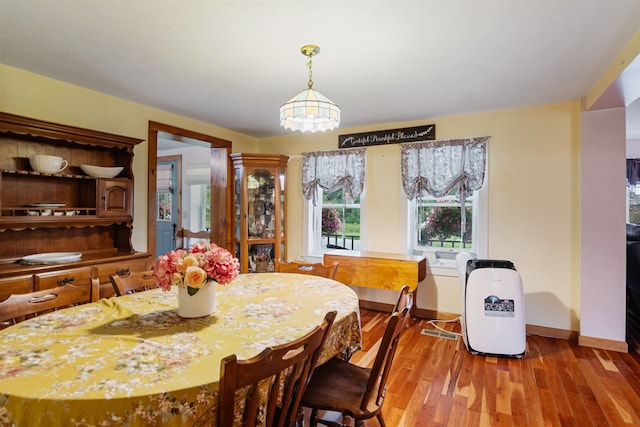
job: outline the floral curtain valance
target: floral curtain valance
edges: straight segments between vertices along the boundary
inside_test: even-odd
[[[363,190],[365,175],[365,155],[366,151],[363,147],[355,149],[348,149],[303,153],[302,174],[302,189],[305,198],[316,204],[318,187],[328,192],[334,191],[343,188],[343,199],[349,202],[359,197]]]
[[[429,141],[401,144],[401,159],[402,181],[404,191],[409,200],[426,195],[430,195],[434,197],[442,197],[459,188],[462,199],[472,191],[480,189],[483,185],[486,166],[486,149],[488,137],[476,137],[473,138]]]
[[[626,159],[626,170],[627,184],[631,186],[635,186],[640,179],[640,159]]]

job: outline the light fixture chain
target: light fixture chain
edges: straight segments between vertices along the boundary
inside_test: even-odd
[[[313,84],[312,77],[312,55],[309,55],[307,61],[307,65],[309,72],[308,88],[311,89],[312,89]]]

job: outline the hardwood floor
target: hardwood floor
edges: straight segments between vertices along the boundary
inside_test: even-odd
[[[573,342],[536,336],[527,336],[527,354],[521,359],[475,356],[467,351],[461,339],[453,340],[420,334],[424,328],[433,329],[424,319],[415,319],[402,336],[390,378],[383,412],[388,427],[449,426],[640,426],[640,334],[630,331],[630,350],[628,354],[582,347]],[[371,366],[388,314],[364,309],[361,313],[363,333],[363,350],[353,355],[351,362],[364,366]],[[459,323],[440,324],[450,331],[460,331]],[[377,420],[367,420],[364,426],[379,427]]]

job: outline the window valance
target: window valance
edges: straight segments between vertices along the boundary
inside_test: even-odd
[[[401,165],[403,189],[409,200],[422,196],[429,195],[436,197],[442,197],[459,188],[461,200],[473,191],[481,188],[483,184],[486,166],[486,151],[488,137],[476,137],[472,138],[428,141],[401,144]]]
[[[303,153],[302,174],[302,189],[305,198],[309,200],[313,199],[314,206],[317,201],[317,192],[319,187],[328,192],[343,188],[343,200],[350,202],[359,197],[363,190],[365,175],[365,155],[366,151],[363,147],[354,149],[348,149],[324,151]]]

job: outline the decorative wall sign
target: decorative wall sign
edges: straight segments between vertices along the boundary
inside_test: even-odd
[[[413,127],[380,131],[368,132],[344,135],[339,135],[339,148],[350,148],[377,145],[381,145],[429,140],[435,140],[436,125],[428,125]]]

